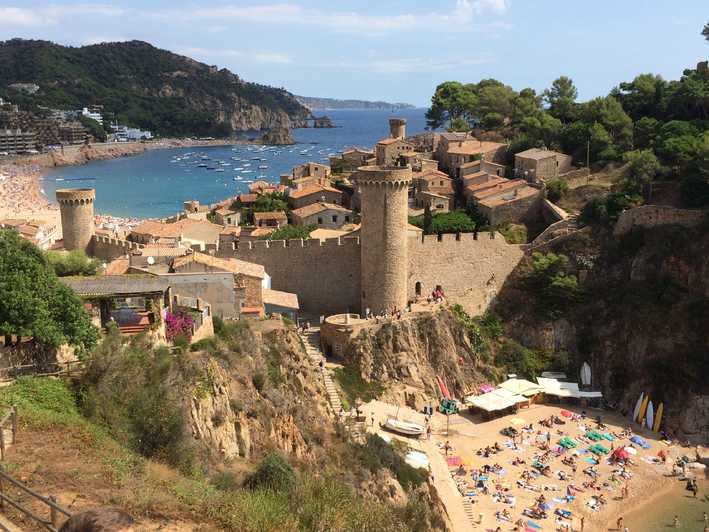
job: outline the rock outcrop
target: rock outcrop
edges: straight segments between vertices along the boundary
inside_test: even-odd
[[[396,403],[404,403],[416,409],[422,408],[439,395],[436,376],[441,376],[451,392],[459,398],[476,385],[490,379],[495,373],[471,342],[467,331],[450,310],[443,309],[439,311],[385,324],[380,327],[363,331],[343,349],[343,357],[346,364],[357,368],[366,381],[376,381],[386,386],[383,399]]]
[[[262,138],[262,143],[270,145],[289,145],[296,144],[292,137],[290,129],[287,127],[280,127],[273,127],[264,134]]]

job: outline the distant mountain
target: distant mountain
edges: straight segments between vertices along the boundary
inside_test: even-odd
[[[90,106],[103,106],[104,117],[146,129],[162,135],[197,136],[225,136],[237,131],[260,130],[278,126],[302,126],[311,113],[286,90],[248,82],[226,69],[221,69],[160,49],[141,41],[109,43],[80,47],[66,47],[46,41],[14,39],[0,43],[0,96],[32,111],[44,106],[59,109],[79,109]],[[16,83],[38,84],[40,88],[34,95],[8,87]]]
[[[345,100],[330,98],[307,97],[301,96],[294,96],[300,103],[312,111],[332,110],[343,109],[411,109],[416,107],[405,103],[392,103],[380,101],[369,101],[349,99]]]

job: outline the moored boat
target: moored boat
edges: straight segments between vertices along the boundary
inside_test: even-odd
[[[409,421],[392,418],[388,418],[383,425],[383,427],[394,432],[405,435],[418,437],[423,435],[425,429],[422,425]]]

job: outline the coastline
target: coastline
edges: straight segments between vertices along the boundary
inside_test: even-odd
[[[237,144],[257,144],[258,142],[239,140],[210,140],[206,141],[179,139],[160,139],[162,140],[127,143],[102,143],[67,146],[62,149],[40,154],[18,156],[0,160],[0,219],[11,218],[23,218],[36,219],[59,226],[59,207],[47,197],[42,188],[41,179],[46,169],[58,167],[80,165],[97,160],[108,160],[141,154],[148,150],[216,146],[229,146]]]

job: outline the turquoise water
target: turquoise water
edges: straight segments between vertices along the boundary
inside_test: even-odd
[[[94,187],[97,192],[95,212],[128,217],[166,217],[180,211],[185,200],[194,199],[207,204],[248,190],[248,181],[263,180],[278,183],[280,174],[289,173],[293,166],[310,161],[327,163],[329,154],[339,152],[350,146],[371,147],[379,140],[388,136],[388,119],[395,116],[407,118],[407,135],[425,131],[425,109],[414,109],[391,112],[378,110],[356,111],[327,111],[338,127],[330,129],[298,129],[293,132],[297,145],[284,147],[244,145],[156,150],[150,150],[140,155],[104,161],[91,162],[85,165],[52,169],[44,177],[43,188],[48,198],[53,200],[56,188],[79,187]],[[218,171],[197,166],[199,163],[224,170]]]

